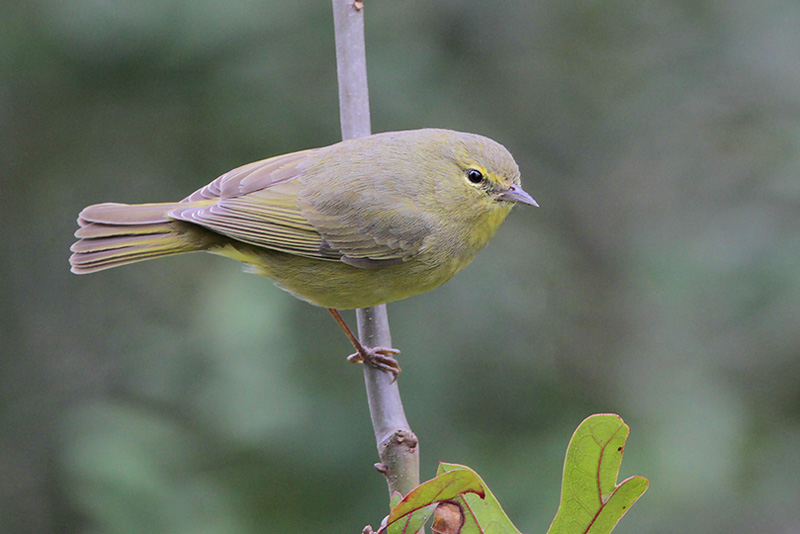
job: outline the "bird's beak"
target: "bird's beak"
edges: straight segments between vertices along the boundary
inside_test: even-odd
[[[539,207],[538,203],[518,185],[512,185],[506,190],[499,194],[499,198],[506,201],[525,203],[537,207]]]

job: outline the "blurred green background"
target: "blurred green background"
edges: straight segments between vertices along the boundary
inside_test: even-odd
[[[436,126],[478,132],[500,140],[517,156],[525,187],[543,207],[514,210],[492,243],[462,274],[435,292],[389,305],[395,345],[403,350],[400,384],[409,418],[421,441],[423,475],[431,476],[439,460],[468,464],[483,475],[521,531],[542,534],[556,512],[563,455],[572,430],[590,412],[616,411],[633,427],[620,476],[647,475],[652,487],[616,529],[620,533],[800,533],[800,9],[800,3],[786,0],[420,1],[367,1],[367,42],[374,131]],[[359,532],[367,522],[377,526],[386,511],[385,483],[371,466],[377,459],[359,369],[343,361],[350,347],[326,312],[298,301],[230,261],[204,254],[171,258],[83,277],[69,274],[67,259],[78,211],[89,203],[178,200],[239,163],[338,141],[339,125],[330,4],[316,1],[178,0],[0,1],[0,211],[5,229],[0,260],[0,533],[164,533]]]

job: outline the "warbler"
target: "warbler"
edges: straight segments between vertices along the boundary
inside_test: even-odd
[[[462,269],[490,240],[515,203],[538,205],[521,187],[519,169],[508,149],[484,136],[441,129],[422,129],[382,133],[265,159],[233,169],[179,202],[136,204],[105,203],[88,206],[80,212],[70,259],[72,273],[83,274],[144,260],[183,253],[205,251],[242,261],[250,271],[271,278],[277,286],[312,304],[330,309],[359,351],[350,359],[364,361],[394,373],[399,369],[391,356],[396,349],[361,347],[335,309],[363,308],[398,300],[439,287]]]

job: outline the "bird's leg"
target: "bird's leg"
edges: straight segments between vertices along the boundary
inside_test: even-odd
[[[389,347],[364,347],[352,332],[336,309],[328,308],[334,319],[343,330],[355,348],[357,352],[348,356],[347,360],[354,363],[365,363],[379,369],[392,374],[394,381],[401,370],[396,359],[392,356],[399,354],[400,350]]]

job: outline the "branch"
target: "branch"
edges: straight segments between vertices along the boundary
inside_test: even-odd
[[[371,417],[381,463],[376,465],[386,477],[390,493],[397,491],[404,495],[419,484],[419,451],[417,439],[409,427],[402,405],[397,382],[392,382],[392,375],[367,365],[363,365],[365,381]],[[371,134],[364,36],[364,11],[362,3],[351,0],[332,0],[334,24],[339,92],[341,126],[343,139],[367,136]],[[356,310],[360,343],[369,347],[392,346],[386,305]]]

